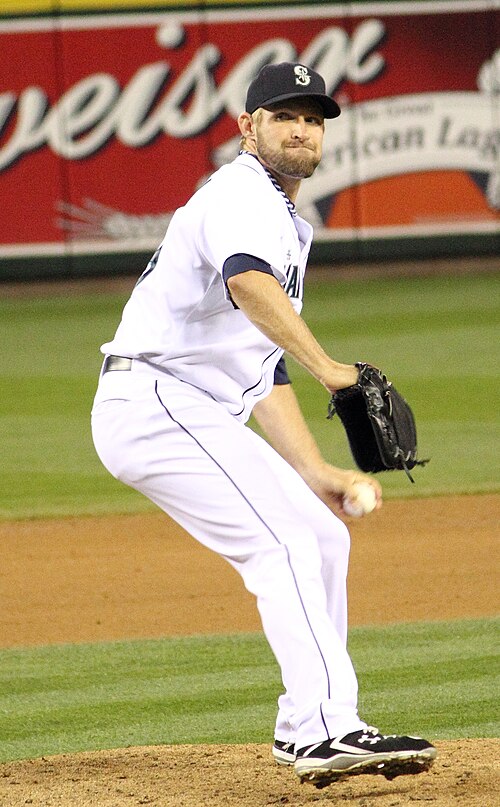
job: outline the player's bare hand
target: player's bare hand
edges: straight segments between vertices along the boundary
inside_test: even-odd
[[[374,491],[376,502],[374,510],[379,510],[382,506],[382,488],[379,482],[373,477],[357,471],[345,470],[325,463],[321,467],[317,468],[314,474],[307,481],[309,486],[324,503],[336,514],[345,515],[344,503],[345,497],[356,499],[357,490],[359,485],[367,485]]]
[[[337,390],[346,388],[355,384],[358,382],[359,372],[358,368],[354,365],[343,364],[332,362],[326,374],[322,377],[321,382],[330,393],[335,393]]]

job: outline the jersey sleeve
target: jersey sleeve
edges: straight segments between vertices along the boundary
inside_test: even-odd
[[[212,188],[207,188],[208,195],[200,237],[200,248],[208,262],[222,275],[226,261],[233,256],[241,254],[251,255],[271,267],[273,273],[281,283],[284,279],[281,240],[282,222],[280,208],[274,197],[274,188],[271,194],[265,180],[249,168],[241,166],[229,172],[226,178],[214,182]]]

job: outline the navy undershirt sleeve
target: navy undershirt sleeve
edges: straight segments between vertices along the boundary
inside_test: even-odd
[[[228,297],[236,310],[239,307],[233,301],[226,281],[231,277],[244,272],[254,270],[273,275],[273,272],[270,264],[252,255],[244,253],[237,253],[226,259],[223,265],[222,275],[226,288]]]
[[[282,356],[278,362],[275,369],[274,380],[274,385],[282,385],[291,384],[288,374],[284,356]]]
[[[244,253],[238,253],[231,256],[224,262],[222,274],[225,283],[227,283],[228,278],[246,271],[255,270],[270,274],[273,274],[270,264],[257,257]]]

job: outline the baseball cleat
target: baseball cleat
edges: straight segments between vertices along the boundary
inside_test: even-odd
[[[390,735],[382,735],[373,726],[347,735],[312,745],[298,750],[294,768],[302,783],[307,782],[319,788],[325,787],[332,782],[342,780],[354,775],[365,774],[380,774],[390,780],[400,775],[417,774],[426,771],[430,768],[437,753],[436,748],[426,740],[417,737]]]
[[[293,765],[296,759],[296,756],[294,743],[290,742],[283,742],[275,739],[272,749],[272,753],[275,760],[279,765],[285,766],[289,766]]]

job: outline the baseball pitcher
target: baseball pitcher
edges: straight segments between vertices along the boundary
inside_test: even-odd
[[[392,777],[428,770],[437,752],[426,739],[381,734],[357,713],[357,680],[347,649],[346,581],[350,534],[340,516],[344,499],[360,484],[369,487],[377,508],[381,506],[381,487],[372,475],[334,467],[324,460],[303,416],[287,375],[284,354],[294,357],[331,395],[358,382],[359,368],[335,361],[322,349],[301,317],[304,276],[312,238],[312,226],[297,214],[295,203],[301,181],[312,175],[321,159],[325,121],[341,114],[337,103],[326,94],[324,78],[305,64],[285,63],[264,66],[248,88],[245,110],[238,116],[242,150],[233,162],[220,168],[173,216],[164,239],[130,295],[114,337],[102,346],[104,358],[92,414],[93,441],[104,466],[118,479],[142,492],[204,545],[223,556],[241,576],[247,589],[255,595],[264,631],[281,669],[284,691],[279,700],[272,755],[279,764],[291,766],[301,780],[322,787],[339,778],[362,773]],[[252,412],[268,439],[263,439],[246,425]]]

